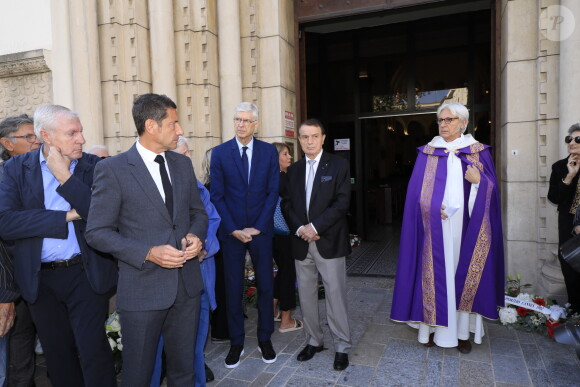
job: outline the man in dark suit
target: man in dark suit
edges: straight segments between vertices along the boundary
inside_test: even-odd
[[[292,245],[293,253],[296,260],[296,269],[301,308],[308,340],[306,346],[296,358],[300,361],[308,361],[318,352],[323,350],[323,332],[319,323],[318,298],[318,273],[322,276],[326,297],[327,318],[329,327],[334,339],[335,351],[334,369],[343,370],[349,365],[347,352],[351,345],[346,302],[346,279],[345,256],[351,253],[346,216],[350,203],[350,181],[349,166],[347,160],[322,151],[325,138],[324,128],[321,122],[315,119],[308,119],[299,128],[299,140],[306,157],[288,168],[286,188],[281,206],[291,232],[295,235]]]
[[[114,261],[89,247],[84,238],[90,203],[94,167],[101,158],[81,152],[84,141],[81,124],[77,114],[62,106],[44,105],[36,110],[34,116],[35,134],[44,143],[40,149],[13,157],[5,163],[3,180],[0,186],[0,238],[14,241],[13,249],[14,277],[22,296],[29,305],[31,314],[43,347],[51,380],[55,386],[114,386],[116,382],[111,352],[103,327],[106,317],[110,292],[117,282],[117,271]]]
[[[165,95],[145,94],[135,99],[132,111],[139,139],[128,151],[104,160],[95,169],[94,187],[86,235],[89,245],[116,257],[120,269],[116,303],[120,314],[123,336],[123,369],[122,384],[128,386],[144,386],[150,383],[157,346],[161,332],[165,340],[168,386],[192,386],[194,382],[194,349],[200,305],[200,295],[203,285],[198,259],[194,259],[202,249],[206,234],[208,219],[199,195],[196,179],[190,159],[174,152],[166,152],[176,148],[178,139],[183,132],[179,122],[175,103]]]
[[[244,352],[244,340],[245,336],[242,300],[245,258],[246,250],[250,251],[258,286],[258,342],[263,361],[272,364],[277,358],[270,340],[274,327],[273,318],[273,263],[272,256],[273,216],[278,196],[279,174],[278,154],[274,146],[253,137],[254,133],[258,127],[258,109],[254,104],[245,102],[236,107],[234,117],[234,126],[236,137],[214,148],[212,155],[210,171],[211,179],[211,198],[222,219],[218,233],[223,254],[226,300],[231,347],[225,361],[225,366],[230,369],[238,366],[240,357]]]

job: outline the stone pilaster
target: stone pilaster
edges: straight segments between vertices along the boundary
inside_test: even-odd
[[[218,45],[217,2],[205,0],[180,0],[174,2],[175,44],[176,58],[177,93],[177,102],[180,122],[188,139],[197,176],[202,177],[201,164],[206,150],[222,142],[221,132]]]
[[[103,1],[98,1],[98,24],[100,55],[100,69],[105,143],[109,148],[111,154],[116,154],[127,150],[134,143],[137,133],[132,117],[131,109],[134,98],[141,94],[151,92],[152,88],[151,71],[151,62],[149,48],[149,25],[147,0],[120,0],[115,2]]]
[[[175,101],[177,96],[176,88],[175,65],[175,46],[172,1],[149,0],[149,7],[150,37],[150,52],[152,76],[153,87],[152,92],[159,94],[164,94]]]
[[[78,113],[84,129],[83,134],[86,140],[85,149],[93,145],[103,143],[103,115],[99,61],[99,40],[97,24],[97,0],[75,1],[69,1],[70,39],[70,50],[72,58],[72,66],[74,105],[72,108]]]
[[[222,129],[221,127],[222,141],[226,141],[233,137],[233,113],[235,108],[246,96],[242,97],[242,69],[243,63],[241,58],[240,23],[240,7],[240,0],[231,1],[223,0],[217,0],[217,7],[218,32],[219,40],[219,77]],[[255,102],[255,99],[250,99],[249,102]]]

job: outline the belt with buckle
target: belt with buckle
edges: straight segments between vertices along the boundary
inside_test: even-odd
[[[41,269],[56,269],[60,268],[69,267],[82,263],[81,256],[81,254],[79,254],[68,260],[59,260],[48,262],[42,262],[41,265]]]

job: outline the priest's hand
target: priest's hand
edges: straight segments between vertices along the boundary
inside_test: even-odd
[[[479,170],[471,165],[468,165],[467,168],[465,175],[465,179],[468,181],[472,184],[477,184],[480,182],[481,176]]]
[[[448,216],[444,211],[446,207],[443,203],[441,206],[441,218],[442,220],[446,220],[448,217]]]

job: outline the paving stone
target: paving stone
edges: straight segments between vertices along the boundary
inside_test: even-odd
[[[534,344],[521,344],[521,346],[526,364],[529,369],[544,369],[545,366],[537,346]]]
[[[216,386],[222,387],[245,387],[250,385],[250,382],[246,381],[238,380],[229,378],[225,378],[217,383]]]
[[[485,363],[462,360],[460,362],[459,385],[464,387],[475,386],[479,387],[482,386],[492,386],[494,383],[492,369],[492,365]]]
[[[340,373],[333,369],[334,358],[335,356],[334,351],[323,351],[318,353],[311,359],[305,362],[302,362],[293,375],[298,375],[320,379],[328,380],[334,383],[337,381]]]
[[[273,378],[272,378],[268,384],[268,386],[273,387],[284,386],[295,372],[296,368],[283,367]]]
[[[445,350],[446,349],[437,346],[433,346],[433,347],[428,348],[428,355],[427,353],[428,360],[433,361],[442,361],[444,356]]]
[[[293,375],[284,386],[289,387],[321,387],[334,386],[335,383],[327,380],[321,379],[312,378],[300,375]]]
[[[369,385],[373,387],[392,386],[400,386],[404,387],[411,386],[419,386],[425,369],[425,364],[423,363],[383,357],[379,363],[374,376]]]
[[[492,358],[493,369],[496,383],[497,382],[516,384],[524,386],[530,386],[531,384],[525,362],[522,358],[517,358],[500,355],[493,355]]]
[[[240,363],[238,367],[234,368],[230,374],[228,374],[228,378],[230,378],[252,382],[257,376],[260,373],[265,369],[267,364],[260,359],[252,358],[248,357]]]
[[[263,372],[258,375],[250,385],[250,387],[261,387],[266,386],[275,375],[275,373],[265,372]]]
[[[347,368],[340,373],[338,380],[338,384],[345,386],[352,386],[356,387],[363,386],[368,386],[373,376],[375,371],[375,367],[369,367],[351,363]]]
[[[380,360],[384,352],[386,346],[383,344],[363,343],[358,344],[355,348],[350,351],[349,358],[350,362],[361,365],[372,366],[376,366]]]
[[[472,343],[472,351],[468,354],[464,354],[460,353],[460,358],[466,360],[483,362],[487,363],[491,363],[491,355],[490,348],[488,340],[483,340],[482,344],[478,344]]]
[[[572,364],[569,362],[565,362],[554,359],[555,360],[546,360],[544,357],[544,362],[546,366],[546,371],[551,382],[553,386],[576,386],[580,385],[580,367],[576,364]]]
[[[426,347],[416,341],[397,339],[391,339],[387,345],[384,352],[383,357],[394,358],[411,361],[425,361],[427,357],[427,353],[428,351]]]
[[[490,347],[492,355],[496,354],[517,357],[522,357],[523,355],[521,349],[517,340],[510,340],[498,338],[490,338]]]
[[[436,387],[441,386],[442,366],[442,361],[438,361],[428,360],[423,381],[422,386],[427,387]]]
[[[278,353],[276,362],[269,364],[268,363],[264,369],[264,372],[272,373],[276,373],[282,368],[286,366],[286,364],[290,359],[293,356],[289,354]]]
[[[521,344],[535,344],[535,340],[534,337],[538,334],[533,332],[516,331],[516,335],[518,340]]]
[[[490,338],[495,338],[513,340],[517,339],[516,331],[508,328],[500,324],[493,322],[488,322],[485,324],[486,330]]]
[[[447,380],[450,380],[457,384],[459,380],[460,368],[460,363],[459,358],[449,357],[444,357],[443,360],[442,376]]]
[[[550,381],[550,379],[547,373],[543,368],[541,369],[537,369],[533,368],[528,365],[528,370],[531,380],[533,386],[537,386],[548,387],[552,385]]]

